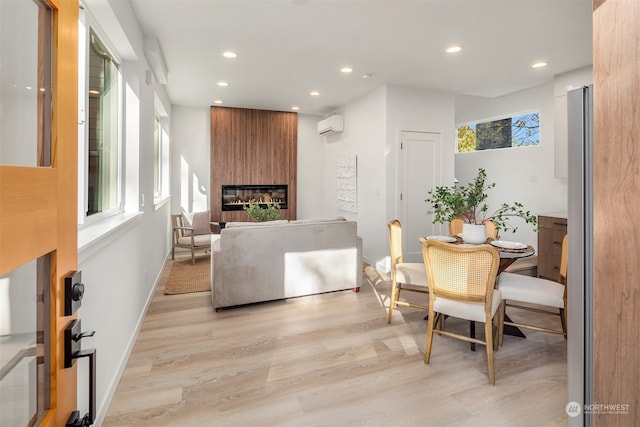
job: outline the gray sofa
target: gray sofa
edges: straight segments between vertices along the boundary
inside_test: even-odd
[[[362,241],[357,235],[357,222],[335,219],[312,219],[295,221],[275,221],[260,223],[227,223],[225,228],[221,230],[220,237],[212,242],[211,268],[212,303],[217,312],[226,307],[348,289],[358,292],[362,279]]]

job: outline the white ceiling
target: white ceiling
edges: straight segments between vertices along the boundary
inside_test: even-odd
[[[145,36],[157,37],[168,69],[167,91],[173,105],[210,106],[218,98],[225,106],[289,111],[294,104],[300,107],[299,113],[326,114],[384,84],[394,84],[441,90],[463,94],[494,97],[546,83],[555,75],[592,64],[592,0],[445,0],[441,1],[367,0],[130,0]],[[458,55],[448,55],[443,51],[451,44],[459,44],[464,48]],[[225,50],[234,50],[239,56],[232,60],[221,57]],[[546,69],[532,69],[531,65],[538,61],[548,62]],[[339,70],[344,66],[353,67],[353,73],[344,76]],[[228,87],[218,87],[216,83],[221,80],[228,82]],[[319,97],[308,96],[313,89],[321,92]],[[368,79],[360,78],[365,72],[373,75]]]

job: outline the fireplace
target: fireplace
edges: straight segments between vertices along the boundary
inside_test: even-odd
[[[287,203],[288,185],[222,185],[222,211],[230,211],[241,210],[251,201],[258,202],[261,206],[266,207],[270,204],[278,203],[281,209],[287,209]]]

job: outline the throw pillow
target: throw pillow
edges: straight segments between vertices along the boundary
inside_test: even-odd
[[[210,214],[208,210],[203,212],[196,212],[193,214],[193,218],[191,226],[194,228],[194,234],[196,235],[211,234],[210,219]]]

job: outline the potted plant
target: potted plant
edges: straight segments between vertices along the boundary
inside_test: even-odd
[[[266,208],[261,207],[259,203],[254,200],[250,200],[247,205],[243,206],[243,208],[251,218],[252,218],[257,222],[262,222],[266,221],[279,220],[283,218],[279,210],[281,206],[277,203],[268,203]]]
[[[426,201],[433,209],[427,213],[434,214],[433,223],[447,223],[456,218],[462,219],[465,224],[480,225],[484,231],[484,221],[491,220],[495,225],[497,230],[510,231],[514,232],[518,229],[509,223],[509,219],[513,217],[520,217],[527,223],[537,227],[537,217],[529,211],[525,209],[522,203],[516,202],[510,204],[504,203],[497,209],[490,213],[486,200],[488,196],[487,191],[495,187],[495,183],[488,184],[485,168],[480,168],[477,177],[465,186],[454,185],[449,187],[439,186],[429,191]]]

